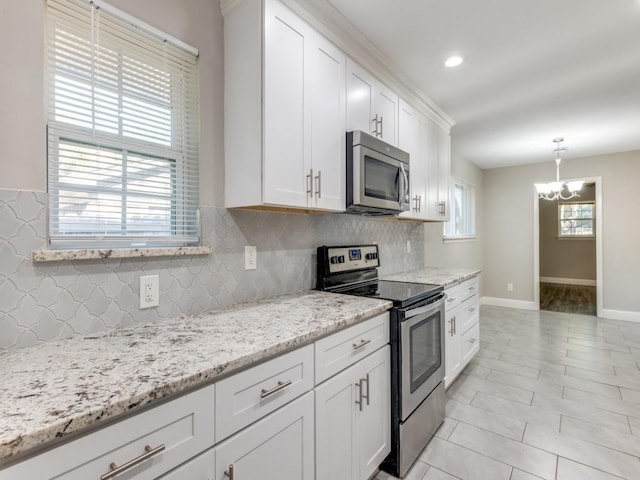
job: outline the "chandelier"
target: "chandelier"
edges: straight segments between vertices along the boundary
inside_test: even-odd
[[[547,183],[536,183],[535,187],[538,194],[538,198],[550,201],[559,200],[568,200],[579,196],[578,192],[582,189],[584,181],[579,180],[566,182],[560,181],[560,175],[559,171],[561,162],[560,153],[568,149],[560,145],[564,138],[556,138],[552,140],[555,144],[554,151],[556,155],[555,161],[556,165],[556,181]]]

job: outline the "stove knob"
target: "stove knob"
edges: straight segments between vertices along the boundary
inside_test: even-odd
[[[339,259],[338,256],[332,256],[330,259],[330,263],[332,264],[336,264],[339,263]]]
[[[338,257],[338,263],[345,263],[345,257],[342,255]]]
[[[373,260],[377,259],[377,254],[375,253],[369,253],[365,255],[366,260]]]

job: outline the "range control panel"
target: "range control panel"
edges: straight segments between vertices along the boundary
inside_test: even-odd
[[[367,245],[365,246],[333,247],[327,249],[329,273],[335,273],[374,267],[379,267],[378,245]]]

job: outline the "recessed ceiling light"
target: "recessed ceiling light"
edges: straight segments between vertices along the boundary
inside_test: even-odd
[[[450,56],[445,62],[445,66],[451,68],[458,66],[463,63],[463,58],[459,56]]]

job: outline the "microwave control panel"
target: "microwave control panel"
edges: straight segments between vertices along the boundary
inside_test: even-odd
[[[344,272],[366,268],[379,267],[379,262],[378,249],[377,245],[368,245],[364,246],[340,247],[332,247],[327,250],[328,264],[330,273]]]

